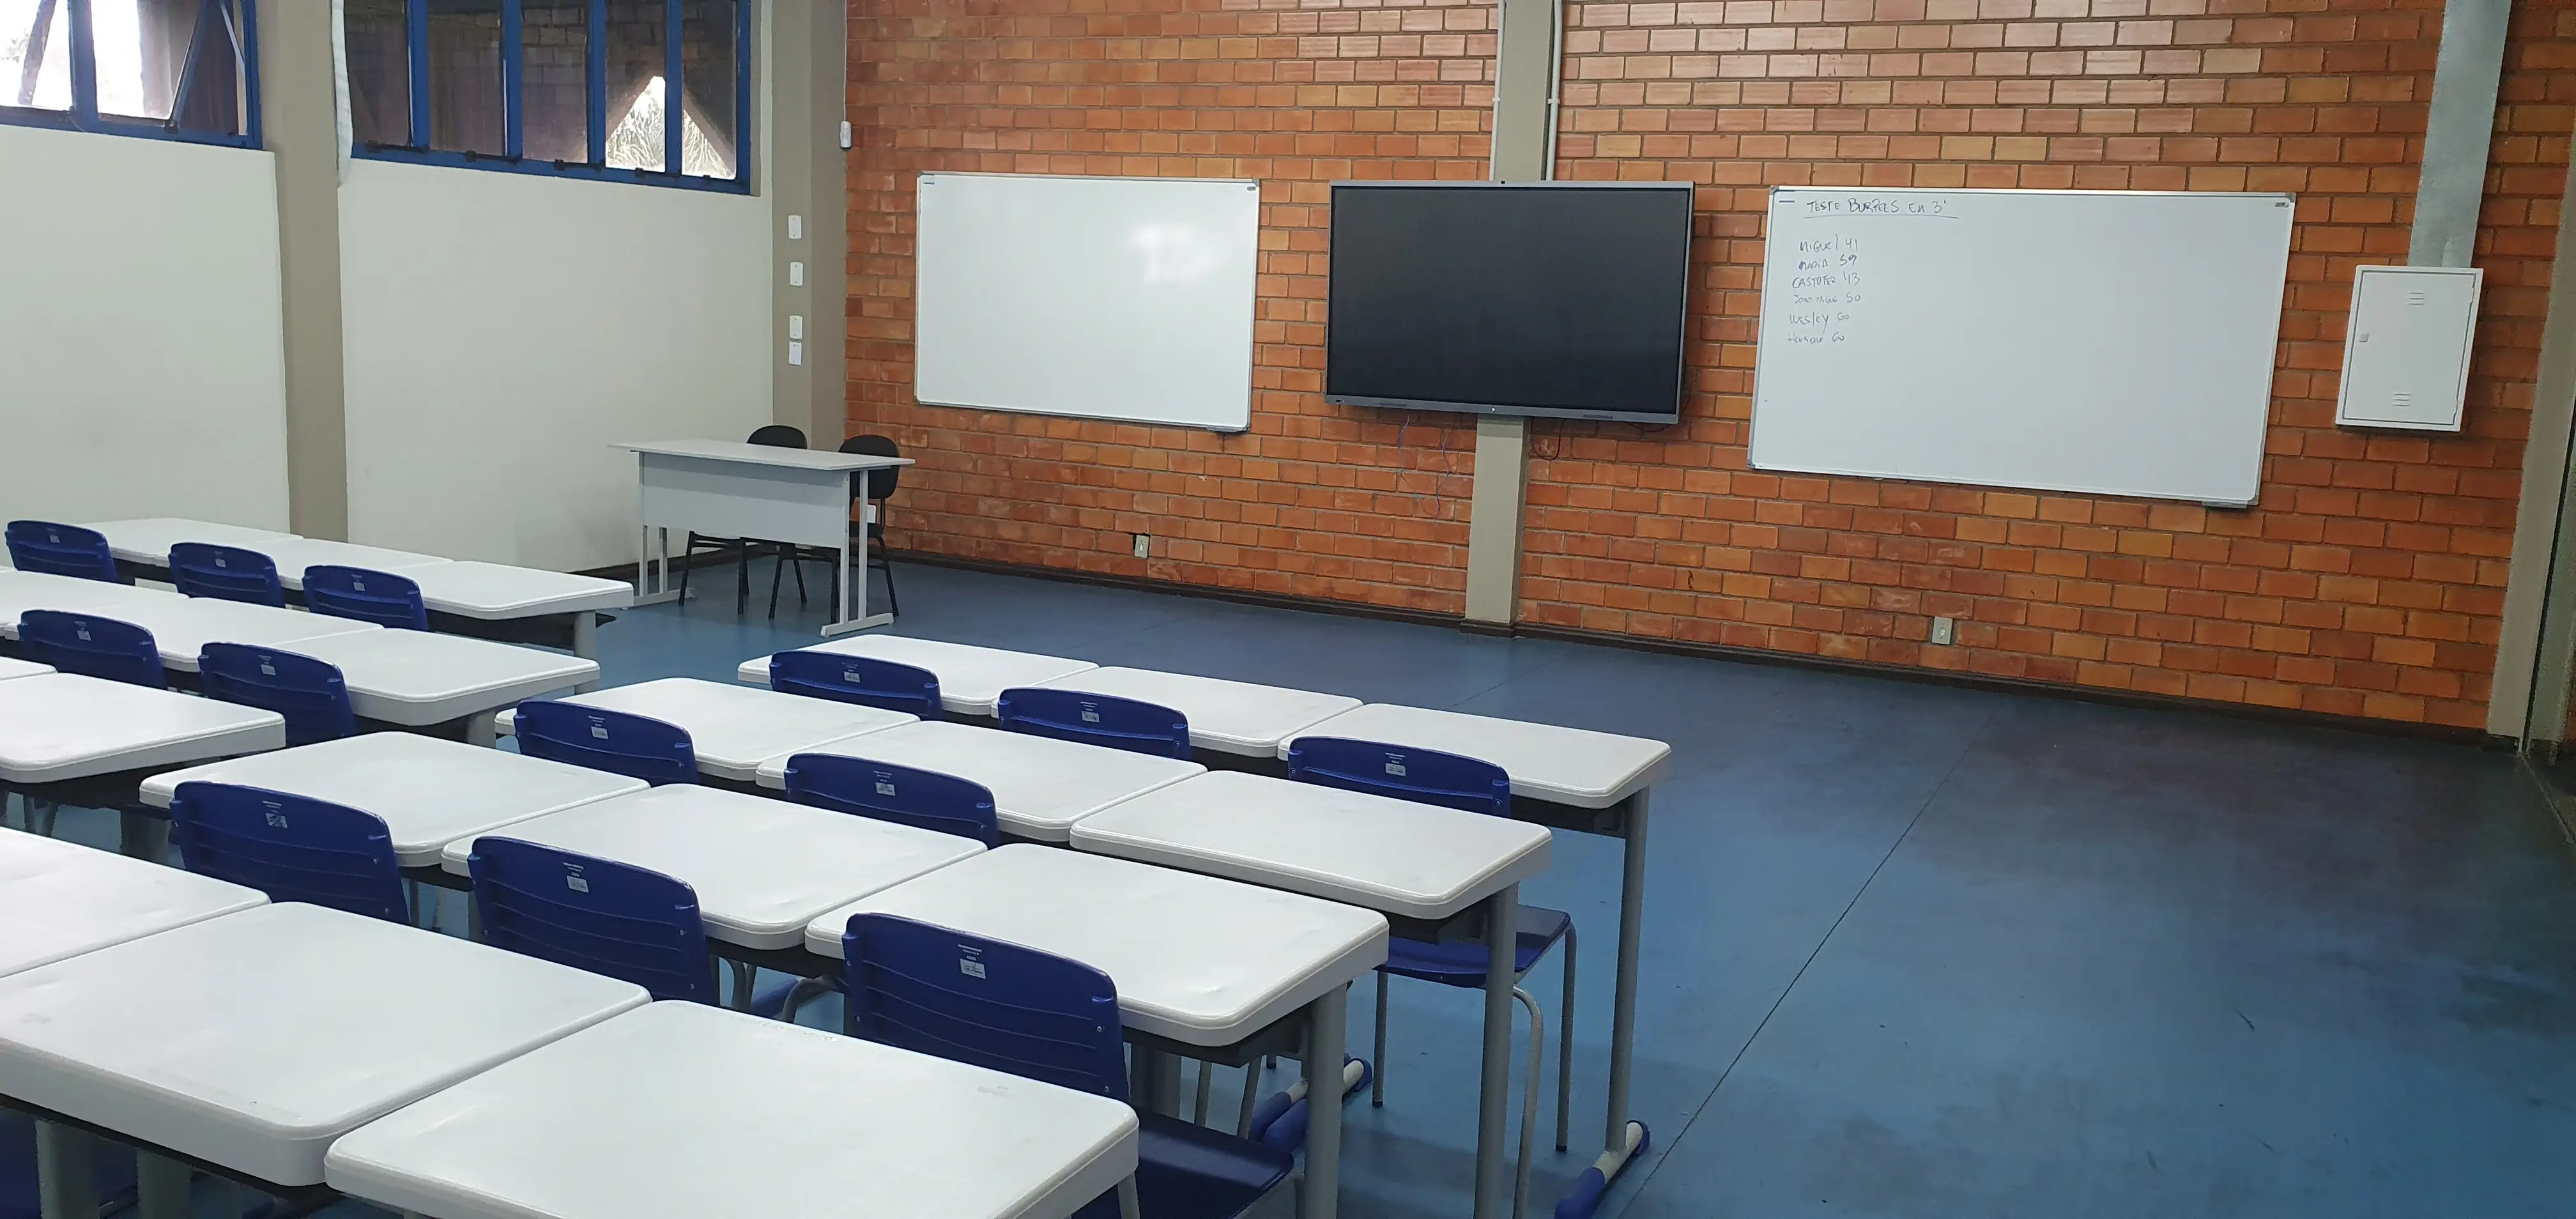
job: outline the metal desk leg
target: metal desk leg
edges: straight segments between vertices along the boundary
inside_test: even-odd
[[[36,1122],[40,1216],[44,1219],[97,1219],[99,1208],[95,1182],[94,1140],[86,1132],[49,1122]]]
[[[164,862],[167,858],[170,824],[168,819],[134,811],[120,811],[120,850],[123,854],[155,863]]]
[[[137,1152],[137,1208],[140,1219],[186,1219],[190,1213],[190,1182],[192,1174],[187,1165],[147,1152]]]
[[[466,743],[483,748],[497,748],[497,731],[495,720],[498,709],[486,709],[469,715],[466,720],[465,731]]]
[[[1485,985],[1476,1159],[1473,1193],[1474,1219],[1499,1219],[1510,1210],[1511,1173],[1504,1146],[1508,1131],[1510,1042],[1517,942],[1517,885],[1507,886],[1486,901],[1488,967]]]
[[[839,547],[838,588],[841,593],[840,616],[822,629],[822,636],[829,638],[891,623],[893,614],[873,615],[868,614],[867,571],[864,548],[859,551],[854,567],[851,545],[845,535]],[[856,588],[852,587],[854,574]]]
[[[1335,987],[1309,1005],[1305,1041],[1300,1064],[1307,1091],[1309,1109],[1302,1219],[1335,1219],[1337,1213],[1339,1164],[1344,1099],[1347,1090],[1343,1068],[1346,1040],[1347,988]]]
[[[1132,1049],[1130,1057],[1130,1083],[1131,1103],[1142,1111],[1163,1116],[1179,1117],[1180,1060],[1176,1055],[1139,1046]]]
[[[1618,1173],[1649,1145],[1650,1134],[1644,1123],[1628,1121],[1633,1051],[1639,942],[1641,931],[1648,820],[1648,794],[1641,790],[1628,800],[1624,846],[1620,925],[1617,948],[1610,1072],[1603,1152],[1578,1180],[1574,1190],[1556,1209],[1557,1219],[1588,1219]]]

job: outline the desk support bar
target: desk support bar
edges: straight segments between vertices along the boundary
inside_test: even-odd
[[[1489,963],[1485,986],[1476,1173],[1473,1189],[1474,1219],[1501,1219],[1509,1205],[1512,1168],[1504,1150],[1508,1123],[1513,992],[1517,983],[1517,884],[1499,891],[1486,901],[1485,938]]]

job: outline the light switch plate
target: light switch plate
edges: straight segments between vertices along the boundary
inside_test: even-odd
[[[786,218],[787,236],[789,240],[798,240],[802,238],[802,220],[801,215],[791,214]]]
[[[788,265],[788,281],[790,287],[802,287],[804,282],[804,263],[800,261],[791,261]]]
[[[803,346],[801,342],[791,341],[788,345],[787,363],[792,366],[802,366]]]
[[[2338,426],[2460,432],[2483,272],[2476,268],[2364,266],[2356,270],[2336,413]]]
[[[788,315],[788,338],[793,339],[803,339],[804,321],[802,315]]]

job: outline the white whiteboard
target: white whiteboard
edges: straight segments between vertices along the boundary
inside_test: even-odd
[[[1231,430],[1249,427],[1259,195],[1254,181],[923,173],[917,189],[915,380],[920,402]]]
[[[1749,461],[1757,468],[2246,504],[2257,499],[2293,212],[2286,194],[2004,190],[1775,188],[1770,198]]]

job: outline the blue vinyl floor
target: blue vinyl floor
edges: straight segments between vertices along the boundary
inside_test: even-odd
[[[2476,1216],[2489,1219],[2576,1215],[2576,866],[2549,810],[2508,756],[2454,745],[1540,641],[904,564],[901,633],[1657,737],[1674,745],[1673,768],[1655,793],[1634,1096],[1656,1140],[1603,1210],[1637,1219],[1695,1216]],[[1473,1148],[1478,994],[1397,981],[1386,1108],[1350,1107],[1341,1212],[1356,1219],[1466,1216]],[[1542,1151],[1530,1213],[1543,1216],[1600,1147],[1619,843],[1559,833],[1551,872],[1523,887],[1525,900],[1571,910],[1584,936],[1571,1151]],[[729,681],[741,659],[813,641],[822,606],[737,617],[722,575],[688,606],[636,610],[600,633],[608,685],[678,674]],[[113,842],[113,819],[65,813],[66,834]],[[1553,958],[1529,982],[1554,1019],[1559,966]],[[1367,984],[1354,991],[1352,1049],[1368,1052]],[[1231,1115],[1239,1071],[1219,1077],[1217,1112]]]

